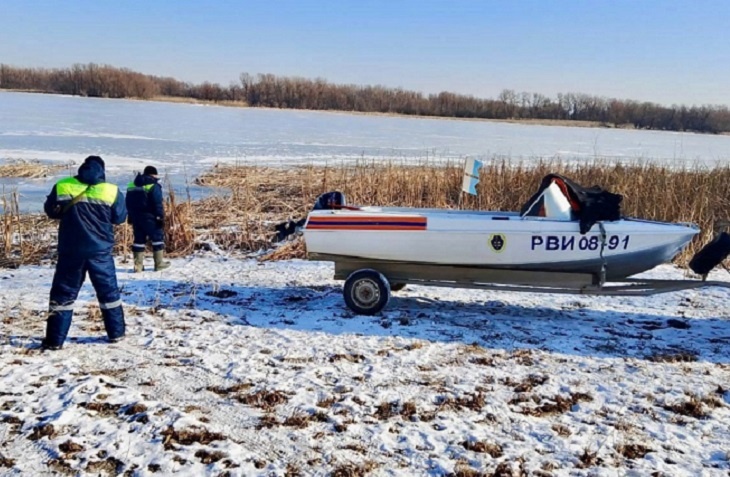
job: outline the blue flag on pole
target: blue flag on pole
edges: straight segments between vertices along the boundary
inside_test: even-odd
[[[479,181],[479,170],[482,165],[481,161],[471,158],[467,158],[464,171],[464,175],[462,189],[465,192],[473,195],[477,195],[476,186]]]

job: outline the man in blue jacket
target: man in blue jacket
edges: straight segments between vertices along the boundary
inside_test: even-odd
[[[142,272],[144,268],[144,255],[147,239],[151,241],[153,252],[155,272],[170,267],[170,262],[164,261],[164,212],[162,188],[159,182],[156,168],[152,166],[146,166],[142,174],[137,175],[134,181],[128,184],[126,202],[134,237],[132,248],[134,259],[134,272]]]
[[[123,196],[116,185],[105,182],[104,161],[98,156],[89,156],[79,168],[76,176],[63,179],[57,182],[45,201],[44,210],[50,218],[60,220],[58,232],[58,259],[52,284],[46,334],[42,344],[43,349],[57,350],[61,348],[67,336],[71,324],[74,304],[87,273],[96,292],[106,332],[110,342],[120,341],[125,333],[125,321],[112,252],[114,244],[114,226],[123,223],[127,215]]]

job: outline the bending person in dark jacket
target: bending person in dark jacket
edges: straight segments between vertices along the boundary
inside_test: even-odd
[[[71,324],[74,304],[87,273],[96,292],[106,332],[110,342],[116,342],[125,335],[125,321],[112,252],[114,244],[114,226],[123,223],[127,215],[123,196],[116,185],[105,183],[104,161],[98,156],[89,156],[79,168],[78,175],[57,181],[45,202],[44,209],[49,218],[60,220],[58,235],[58,257],[50,295],[49,317],[47,321],[46,334],[42,347],[46,349],[60,349],[65,341]]]
[[[133,182],[129,183],[127,190],[126,203],[134,234],[134,241],[132,247],[134,258],[134,272],[142,272],[144,268],[144,255],[147,239],[151,241],[155,266],[155,271],[163,270],[171,266],[169,262],[164,261],[164,211],[162,189],[157,177],[157,168],[147,165],[142,174],[138,174]]]

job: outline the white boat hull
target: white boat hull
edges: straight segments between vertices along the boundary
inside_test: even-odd
[[[699,231],[695,226],[630,219],[595,224],[585,235],[580,235],[578,222],[547,219],[540,217],[521,217],[515,213],[458,211],[426,209],[365,207],[359,210],[320,210],[311,212],[303,231],[308,253],[314,254],[386,261],[523,270],[598,273],[605,263],[606,278],[613,280],[637,274],[672,259]]]

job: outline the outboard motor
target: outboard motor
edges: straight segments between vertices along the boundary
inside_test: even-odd
[[[345,208],[346,206],[346,201],[345,196],[342,192],[338,191],[334,191],[320,195],[314,205],[313,210],[329,210]]]
[[[330,210],[346,208],[346,201],[345,196],[342,192],[336,191],[321,194],[314,203],[313,210]],[[296,233],[303,227],[306,222],[306,217],[296,221],[291,220],[277,224],[275,227],[276,233],[274,241],[279,242]]]
[[[306,222],[306,217],[297,221],[291,220],[284,222],[280,223],[275,226],[276,234],[274,238],[274,242],[278,242],[282,241],[291,235],[295,234]]]
[[[722,232],[693,256],[689,263],[689,267],[696,273],[705,277],[712,269],[723,261],[730,253],[730,236],[727,232]]]

